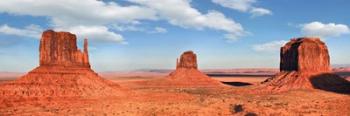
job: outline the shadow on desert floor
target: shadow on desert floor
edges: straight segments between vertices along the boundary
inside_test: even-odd
[[[350,82],[343,78],[338,76],[338,75],[333,74],[329,73],[324,73],[322,74],[316,75],[310,78],[310,83],[311,81],[312,86],[318,89],[327,91],[332,92],[343,94],[350,94]]]
[[[252,85],[254,84],[243,82],[220,82],[226,85],[235,86],[245,86]]]

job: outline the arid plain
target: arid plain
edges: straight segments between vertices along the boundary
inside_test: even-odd
[[[260,82],[269,77],[260,75],[255,77],[240,75],[242,76],[229,76],[211,77],[217,80],[224,82],[241,83],[249,83],[249,85],[243,84],[233,85],[229,85],[219,88],[163,88],[149,87],[137,84],[137,82],[164,78],[167,74],[163,72],[145,71],[138,71],[134,72],[109,72],[101,73],[101,76],[116,83],[126,88],[131,93],[130,96],[87,99],[79,98],[56,99],[52,98],[19,101],[1,104],[0,114],[5,115],[83,115],[146,115],[216,115],[220,116],[235,115],[273,115],[277,116],[284,115],[349,115],[350,104],[350,98],[348,94],[341,94],[319,90],[297,90],[275,94],[254,94],[247,92]],[[236,74],[237,72],[232,69],[232,73],[227,72],[222,74]],[[251,72],[252,69],[243,69]],[[254,69],[254,70],[265,70],[263,69]],[[16,75],[21,76],[17,74],[12,74],[11,76]],[[250,73],[244,73],[248,75]],[[15,79],[13,77],[9,79]]]

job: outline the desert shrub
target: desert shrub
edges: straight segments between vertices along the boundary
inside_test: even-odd
[[[238,113],[244,111],[243,106],[242,104],[231,104],[230,107],[231,110],[229,110],[233,113]]]

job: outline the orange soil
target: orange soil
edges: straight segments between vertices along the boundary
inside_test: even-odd
[[[134,83],[139,82],[143,82],[159,80],[165,77],[145,77],[139,76],[128,80],[126,77],[121,78],[115,77],[113,81],[126,88],[131,88],[128,96],[116,96],[96,98],[55,98],[51,97],[43,98],[28,98],[17,101],[0,101],[0,115],[123,115],[121,116],[130,115],[145,116],[162,115],[166,116],[173,115],[201,115],[216,116],[239,115],[291,115],[350,115],[350,99],[349,95],[323,91],[321,90],[297,90],[275,94],[253,94],[248,92],[256,87],[255,85],[238,87],[232,86],[215,87],[211,88],[189,87],[150,87]],[[258,78],[246,77],[232,78],[214,78],[223,81],[241,81],[254,83],[267,77]]]

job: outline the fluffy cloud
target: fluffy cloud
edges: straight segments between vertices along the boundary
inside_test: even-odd
[[[212,0],[212,2],[220,5],[224,7],[240,11],[241,12],[248,12],[252,14],[252,17],[268,15],[272,15],[272,12],[269,10],[264,8],[254,7],[253,4],[254,4],[258,1],[254,0]]]
[[[136,26],[144,21],[152,21],[165,20],[173,25],[185,28],[191,28],[200,30],[203,29],[211,29],[226,32],[227,39],[234,40],[246,34],[242,26],[218,11],[210,11],[207,13],[202,13],[190,6],[190,0],[166,0],[162,1],[158,0],[127,0],[133,4],[127,5],[120,5],[115,2],[108,2],[97,0],[84,0],[83,2],[79,0],[9,0],[7,1],[0,1],[0,13],[7,13],[15,15],[43,16],[48,18],[50,22],[50,27],[58,30],[73,31],[77,33],[79,38],[89,35],[93,38],[95,37],[102,40],[108,40],[122,43],[123,39],[122,35],[115,33],[119,31],[140,31],[149,32]],[[165,28],[155,27],[153,32],[160,33],[168,32]]]
[[[149,20],[155,20],[156,18],[155,11],[141,6],[121,6],[114,2],[106,2],[95,0],[84,0],[83,2],[80,0],[8,0],[0,2],[0,12],[6,12],[12,14],[24,15],[39,16],[47,16],[51,18],[53,25],[58,26],[84,25],[98,25],[111,23],[116,22],[122,22],[129,23],[138,20],[146,19]]]
[[[237,10],[243,12],[248,12],[249,10],[252,6],[252,4],[256,2],[256,0],[212,0],[212,2],[220,5],[224,7],[225,7]]]
[[[262,16],[267,15],[272,15],[272,12],[269,10],[262,8],[252,8],[254,9],[250,10],[250,13],[252,13],[252,17]]]
[[[306,36],[317,36],[326,38],[329,37],[336,37],[345,34],[349,34],[350,32],[350,30],[348,26],[344,24],[340,24],[330,23],[326,24],[321,22],[314,21],[316,22],[313,22],[301,25],[301,32]]]
[[[101,26],[73,26],[75,27],[63,28],[58,28],[54,30],[61,31],[70,31],[68,32],[76,33],[79,37],[91,39],[95,40],[110,41],[125,44],[127,43],[123,41],[125,40],[124,39],[122,35],[109,31],[107,27]]]
[[[138,27],[135,25],[112,25],[111,28],[117,31],[123,32],[126,31],[143,32],[150,33],[150,34],[163,33],[167,33],[167,29],[162,27],[146,28],[142,27]]]
[[[19,15],[42,16],[50,18],[50,24],[55,30],[70,31],[77,34],[79,38],[83,38],[87,36],[92,39],[95,39],[104,41],[108,40],[113,42],[124,43],[123,38],[121,35],[109,30],[107,27],[107,25],[118,23],[119,24],[132,24],[140,20],[156,20],[155,11],[145,7],[132,5],[130,6],[121,6],[114,2],[106,2],[94,0],[84,0],[84,3],[80,0],[25,0],[27,1],[19,0],[12,0],[8,1],[0,1],[0,13],[5,12],[10,14]],[[28,36],[30,37],[37,38],[38,32],[34,32],[27,29],[21,30],[13,28],[8,28],[7,29],[5,25],[3,28],[12,31],[7,34]]]
[[[38,38],[40,37],[40,33],[41,33],[43,29],[40,26],[36,25],[30,25],[23,28],[24,29],[12,27],[5,24],[0,26],[0,33],[2,33],[8,35],[14,35],[23,37]]]
[[[280,50],[281,47],[289,41],[282,40],[278,40],[280,41],[274,41],[266,43],[254,45],[253,48],[253,50],[260,52],[274,52]]]
[[[232,36],[224,36],[226,37],[230,37],[226,39],[233,40],[234,40],[244,35],[246,33],[245,32],[242,26],[238,23],[237,23],[233,20],[228,18],[223,14],[217,11],[210,11],[206,14],[201,13],[190,5],[189,0],[165,0],[161,1],[157,0],[128,0],[131,2],[139,4],[155,10],[159,16],[160,20],[161,19],[167,20],[170,24],[183,27],[184,28],[193,28],[201,30],[206,28],[223,31],[228,32],[226,33]]]
[[[107,27],[101,26],[72,26],[74,27],[64,28],[56,28],[53,30],[60,31],[68,31],[74,33],[76,33],[78,37],[85,38],[94,39],[92,40],[108,41],[120,43],[124,44],[124,38],[120,35],[116,33],[109,31]],[[44,31],[40,26],[36,25],[30,25],[23,28],[17,28],[9,26],[5,24],[5,25],[0,26],[0,33],[6,34],[9,35],[13,35],[38,39],[40,38],[42,32]]]
[[[143,28],[135,25],[123,24],[114,24],[110,26],[111,29],[121,32],[130,31],[143,32],[146,30]]]

